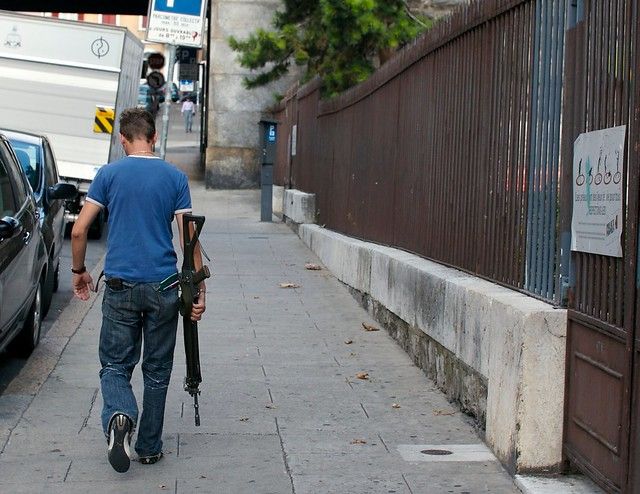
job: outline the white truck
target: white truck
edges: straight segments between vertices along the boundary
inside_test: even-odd
[[[114,116],[125,108],[136,106],[143,59],[143,43],[125,28],[19,14],[0,10],[0,127],[48,135],[56,156],[59,172],[62,179],[77,186],[80,193],[77,199],[67,203],[66,221],[74,222],[84,201],[89,185],[102,165],[124,155],[118,137],[118,123]],[[105,218],[101,216],[92,226],[90,234],[93,238],[101,237]]]

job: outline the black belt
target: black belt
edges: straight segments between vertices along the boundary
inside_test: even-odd
[[[123,280],[119,278],[112,278],[110,279],[105,281],[106,285],[110,288],[114,290],[122,290],[125,288],[124,284],[124,280]]]

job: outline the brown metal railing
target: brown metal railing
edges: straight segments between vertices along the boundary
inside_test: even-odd
[[[315,193],[319,222],[331,229],[383,244],[392,245],[558,303],[564,303],[569,282],[568,261],[562,266],[559,251],[562,94],[567,3],[562,0],[488,0],[472,2],[404,49],[365,82],[328,101],[320,99],[320,81],[315,81],[289,94],[279,107],[280,133],[276,179],[280,184]],[[294,156],[289,152],[294,125],[297,136]]]

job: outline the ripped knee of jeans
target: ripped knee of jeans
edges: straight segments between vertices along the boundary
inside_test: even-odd
[[[98,374],[101,378],[108,374],[114,374],[117,376],[121,376],[129,380],[131,379],[133,368],[130,368],[121,364],[116,364],[108,363],[103,366]]]
[[[152,389],[165,389],[169,386],[172,368],[172,362],[171,364],[162,366],[150,365],[143,365],[142,368],[143,378],[145,386]]]

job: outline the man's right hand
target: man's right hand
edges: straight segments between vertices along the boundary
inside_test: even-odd
[[[90,293],[93,288],[93,281],[91,275],[87,272],[80,274],[74,274],[72,281],[74,296],[84,301],[88,300],[90,297]]]

